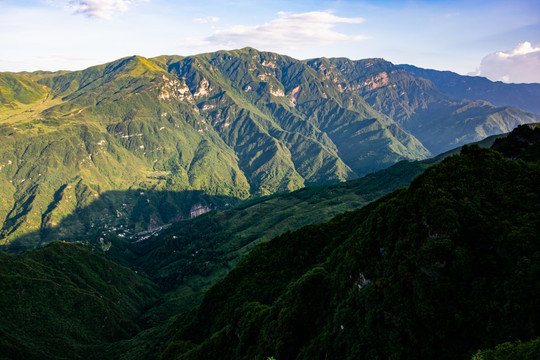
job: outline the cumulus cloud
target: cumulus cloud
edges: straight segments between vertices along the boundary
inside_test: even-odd
[[[534,46],[529,42],[524,42],[519,44],[513,50],[497,52],[486,56],[481,62],[479,69],[475,75],[484,76],[495,81],[501,81],[509,83],[540,83],[540,46]]]
[[[197,23],[203,24],[210,23],[214,23],[219,21],[220,19],[219,17],[209,16],[202,18],[195,18],[193,21]]]
[[[75,14],[81,14],[93,18],[110,19],[114,13],[127,11],[126,10],[130,7],[142,2],[147,2],[151,0],[70,0],[68,8]]]
[[[362,18],[351,18],[339,17],[328,11],[316,11],[296,14],[282,12],[278,13],[278,18],[261,25],[249,26],[239,25],[224,29],[217,30],[202,41],[198,40],[201,45],[220,47],[236,47],[251,46],[265,48],[288,48],[300,46],[326,45],[341,42],[348,42],[366,39],[366,36],[358,35],[349,35],[335,31],[333,28],[339,23],[350,23],[355,24],[363,22]]]

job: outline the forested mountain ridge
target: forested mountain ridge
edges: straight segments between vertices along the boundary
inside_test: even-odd
[[[195,240],[206,242],[220,220],[214,213],[166,230],[160,242],[162,250],[132,265],[131,271],[70,244],[59,243],[15,256],[1,255],[0,287],[13,296],[3,297],[4,322],[0,322],[4,338],[0,346],[8,358],[183,359],[231,359],[374,358],[470,358],[490,360],[502,353],[520,354],[517,359],[538,355],[538,288],[539,226],[538,189],[540,128],[533,125],[518,127],[506,139],[496,140],[492,150],[467,145],[460,155],[450,156],[414,180],[409,189],[400,189],[358,210],[347,212],[327,222],[284,234],[256,247],[220,282],[205,292],[201,305],[188,301],[170,306],[167,289],[181,288],[190,273],[166,275],[177,267],[185,271],[188,258],[202,268],[215,266],[204,259],[216,249],[189,248]],[[328,194],[358,201],[369,196],[369,189],[404,182],[411,173],[422,172],[428,163],[401,163],[388,170],[348,183],[303,190],[265,200],[238,209],[236,215],[245,219],[250,207],[268,210],[281,202],[297,204],[299,198],[318,207],[334,207]],[[36,314],[44,314],[55,321],[35,322]],[[144,277],[148,274],[159,281],[159,288]],[[93,321],[83,321],[91,309]],[[173,261],[187,254],[185,263]],[[118,248],[116,257],[127,249]],[[223,236],[235,241],[229,232]],[[89,246],[95,254],[100,248]]]
[[[88,233],[90,226],[127,226],[133,231],[139,232],[189,217],[194,208],[214,209],[236,204],[243,199],[298,189],[306,185],[343,181],[386,167],[402,159],[419,159],[495,133],[507,132],[517,124],[540,120],[538,116],[512,108],[496,108],[489,104],[451,98],[437,90],[431,82],[413,77],[400,68],[380,59],[353,61],[346,59],[317,59],[301,61],[277,54],[247,48],[186,57],[164,56],[151,59],[134,56],[79,71],[65,72],[3,73],[0,82],[0,142],[1,243],[8,246],[16,238],[29,233],[24,248],[55,241],[55,226],[69,215],[75,216],[107,191],[132,190],[125,195],[106,198],[106,209],[80,219],[77,233]]]
[[[0,324],[0,346],[2,359],[71,359],[84,358],[105,344],[131,338],[145,327],[140,318],[141,314],[159,299],[159,291],[154,284],[129,269],[91,253],[76,245],[58,242],[31,252],[14,256],[0,253],[0,305],[1,320]]]
[[[208,291],[201,305],[191,316],[175,324],[176,333],[161,358],[190,359],[265,359],[272,356],[278,359],[361,359],[384,358],[419,359],[498,359],[506,353],[519,359],[538,358],[539,317],[538,278],[540,274],[539,201],[540,189],[537,181],[540,171],[538,154],[540,129],[523,126],[507,139],[493,145],[503,153],[473,146],[463,148],[461,155],[453,156],[430,168],[412,182],[411,187],[393,193],[357,211],[345,213],[328,223],[309,226],[298,231],[285,234],[255,249],[223,280]]]

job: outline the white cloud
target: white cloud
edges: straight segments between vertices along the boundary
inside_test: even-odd
[[[249,26],[239,25],[224,29],[217,30],[204,39],[186,39],[182,45],[198,43],[199,45],[225,48],[251,46],[268,49],[279,49],[305,46],[324,45],[362,40],[367,38],[366,36],[345,34],[333,30],[336,24],[345,23],[357,24],[363,22],[362,18],[349,18],[339,17],[328,11],[315,11],[305,13],[295,14],[280,12],[278,18],[261,25]]]
[[[126,10],[130,7],[142,2],[147,2],[151,0],[70,0],[68,7],[74,14],[81,14],[93,18],[110,19],[114,13],[127,11]]]
[[[220,19],[219,17],[211,16],[206,16],[208,17],[200,18],[195,18],[193,21],[197,23],[203,24],[210,23],[214,23],[219,21]]]
[[[498,52],[488,55],[482,59],[479,70],[474,75],[484,76],[495,81],[501,81],[509,83],[540,83],[540,46],[532,46],[530,42],[524,42],[519,44],[513,50]]]

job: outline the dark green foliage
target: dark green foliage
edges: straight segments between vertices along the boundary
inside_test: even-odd
[[[496,140],[492,147],[496,150],[502,153],[505,157],[515,159],[520,158],[524,160],[534,161],[540,157],[540,128],[538,123],[530,124],[520,126],[510,133],[507,137]]]
[[[174,341],[187,340],[196,346],[179,358],[194,359],[210,353],[206,358],[263,359],[271,355],[281,359],[351,359],[394,358],[407,359],[430,358],[446,359],[469,358],[480,348],[490,348],[517,338],[525,341],[538,337],[540,330],[539,295],[540,257],[540,190],[537,180],[540,176],[539,163],[505,160],[500,153],[472,146],[463,148],[461,155],[451,157],[430,168],[413,182],[409,189],[396,192],[357,211],[343,215],[326,224],[312,226],[280,237],[255,249],[222,281],[209,290],[191,323],[174,336]],[[486,352],[484,356],[503,356],[504,351],[534,354],[534,346],[519,349],[514,345],[499,345],[495,350]]]
[[[88,353],[98,353],[102,344],[112,342],[131,337],[141,330],[137,322],[142,311],[156,300],[158,293],[153,285],[147,280],[138,276],[132,271],[74,245],[63,243],[55,243],[44,248],[16,256],[3,255],[0,259],[1,272],[0,277],[0,318],[0,341],[1,357],[10,358],[63,359],[86,358]]]
[[[534,360],[540,358],[540,340],[539,338],[526,342],[517,341],[515,342],[507,342],[498,345],[493,349],[480,351],[471,358],[473,360]]]

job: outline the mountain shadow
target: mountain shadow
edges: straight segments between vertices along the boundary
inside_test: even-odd
[[[142,189],[121,191],[108,191],[101,194],[88,205],[78,209],[64,217],[58,223],[44,222],[45,225],[40,230],[23,235],[2,246],[1,250],[12,253],[43,246],[54,241],[79,242],[94,242],[103,243],[110,237],[124,238],[128,240],[139,239],[176,221],[193,218],[209,211],[233,207],[239,203],[240,199],[228,196],[214,195],[209,195],[202,191],[161,191]],[[71,195],[64,193],[72,187],[65,183],[55,194],[55,202],[51,203],[41,217],[45,218],[51,216],[52,211],[59,207],[62,200],[70,201]]]

